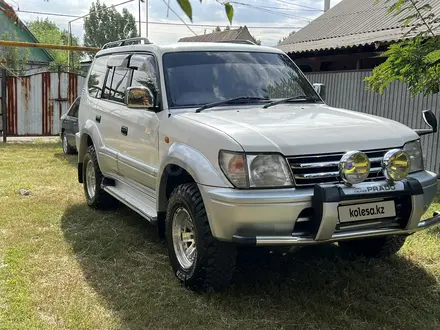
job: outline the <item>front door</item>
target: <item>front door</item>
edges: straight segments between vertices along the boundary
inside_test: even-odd
[[[159,119],[157,113],[151,110],[145,109],[137,109],[125,107],[120,114],[121,126],[121,130],[126,131],[126,143],[122,144],[118,158],[118,168],[123,176],[133,180],[142,185],[152,189],[156,188],[156,180],[159,164],[158,140],[159,124]],[[145,55],[136,54],[131,57],[130,61],[130,65],[132,72],[129,86],[137,87],[141,86],[148,87],[154,91],[159,90],[157,75],[158,74],[156,62],[154,56],[145,54]],[[155,98],[158,94],[155,92]]]

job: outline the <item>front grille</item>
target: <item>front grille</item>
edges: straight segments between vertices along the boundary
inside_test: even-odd
[[[338,169],[339,161],[345,153],[337,153],[333,154],[311,155],[287,157],[293,176],[296,187],[306,187],[318,184],[333,183],[338,183],[342,182]],[[385,150],[378,150],[364,151],[370,159],[371,165],[370,174],[367,181],[383,180],[384,178],[381,167],[381,162],[385,153],[391,149],[387,149]]]

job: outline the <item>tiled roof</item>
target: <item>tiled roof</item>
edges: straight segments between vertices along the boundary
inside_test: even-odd
[[[413,37],[414,33],[405,36],[405,33],[411,28],[403,28],[402,18],[408,16],[409,12],[404,12],[396,16],[386,12],[391,4],[381,0],[377,4],[376,0],[343,0],[332,8],[306,26],[289,37],[277,47],[286,52],[290,52],[299,53],[309,51],[316,51],[354,47],[382,43],[393,42]],[[432,7],[432,11],[436,16],[440,16],[440,0],[420,0],[419,6],[429,3]],[[435,33],[440,35],[440,29],[436,29]]]
[[[244,28],[233,29],[225,31],[217,32],[190,37],[186,37],[179,39],[179,42],[212,42],[227,41],[238,40],[241,34],[246,30],[247,30],[247,27],[242,27]]]

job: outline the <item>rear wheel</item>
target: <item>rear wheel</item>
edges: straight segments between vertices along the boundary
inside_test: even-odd
[[[166,226],[166,237],[171,264],[177,278],[186,286],[196,291],[221,290],[228,287],[235,271],[236,253],[235,244],[222,242],[212,236],[206,212],[201,195],[195,182],[178,186],[172,193],[170,198],[165,222]]]
[[[61,137],[62,141],[62,146],[64,154],[69,155],[73,154],[75,153],[75,149],[69,145],[68,140],[66,134],[63,132]]]
[[[337,244],[344,249],[357,255],[361,255],[366,257],[379,258],[386,258],[391,256],[395,254],[402,248],[405,243],[407,236],[397,235],[391,235],[393,236],[375,237],[355,240],[347,241],[342,241]]]
[[[83,166],[83,180],[84,190],[87,202],[89,206],[98,209],[107,209],[115,206],[118,204],[117,200],[110,195],[101,188],[101,184],[104,177],[99,167],[94,146],[92,145],[87,148],[87,151],[84,157]]]

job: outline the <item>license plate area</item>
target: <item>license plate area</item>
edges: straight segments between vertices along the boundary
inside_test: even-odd
[[[386,201],[377,201],[373,202],[359,203],[347,205],[339,205],[338,210],[339,219],[340,223],[346,223],[362,221],[378,219],[391,218],[396,217],[396,206],[394,200],[390,200]]]

